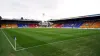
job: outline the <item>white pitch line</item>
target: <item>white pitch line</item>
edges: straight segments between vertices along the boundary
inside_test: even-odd
[[[61,41],[60,41],[49,43],[41,45],[33,46],[34,47],[23,48],[15,51],[27,50],[26,49],[37,47],[50,44],[61,42],[63,42],[67,40],[63,40]]]
[[[41,46],[51,44],[62,42],[67,41],[65,40],[61,40],[63,41],[59,41],[50,43],[39,45],[31,47],[25,48],[23,48],[15,51],[19,51],[28,49]]]
[[[5,36],[8,41],[14,50],[16,51],[13,45],[10,40],[9,40],[7,36],[3,31],[4,30],[1,30]]]

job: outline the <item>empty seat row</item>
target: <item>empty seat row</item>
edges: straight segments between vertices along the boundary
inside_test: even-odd
[[[64,27],[73,28],[71,27],[78,28],[100,28],[100,21],[84,21],[86,22],[80,21],[77,21],[73,22],[67,22],[63,24],[57,24],[57,23],[52,25],[52,27]]]
[[[30,28],[34,27],[38,27],[40,25],[36,24],[1,24],[1,28],[17,28],[28,27],[32,27]]]

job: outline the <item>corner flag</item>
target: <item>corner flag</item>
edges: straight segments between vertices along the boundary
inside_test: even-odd
[[[14,35],[15,44],[15,48],[14,48],[16,52],[16,40],[17,40],[15,36]]]
[[[15,40],[17,40],[15,36],[14,39]]]

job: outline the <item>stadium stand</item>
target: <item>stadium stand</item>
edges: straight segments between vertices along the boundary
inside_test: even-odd
[[[17,24],[18,28],[22,28],[23,26],[23,24]]]
[[[18,27],[17,24],[12,24],[12,28],[17,28]]]
[[[1,24],[1,28],[6,28],[6,24]]]
[[[80,21],[76,21],[75,23],[74,21],[74,27],[76,28],[80,28],[80,26],[85,22]]]
[[[32,27],[32,28],[40,26],[39,25],[39,23],[43,22],[42,21],[38,20],[30,20],[22,19],[24,20],[20,19],[21,20],[15,19],[11,19],[3,18],[0,20],[1,28],[23,28]]]
[[[100,28],[100,21],[95,21],[97,22],[94,22],[90,28]]]
[[[17,28],[17,24],[1,24],[1,28]]]
[[[64,24],[64,27],[70,28],[74,26],[74,22],[73,21],[69,21],[71,22],[66,22],[68,23]]]
[[[22,27],[26,28],[25,27],[27,28],[28,26],[28,24],[22,24]]]
[[[38,26],[37,24],[30,24],[28,25],[30,28],[34,28]]]
[[[50,20],[43,23],[41,22],[43,21],[39,21],[35,20],[37,21],[33,20],[11,20],[5,19],[1,19],[1,23],[0,24],[1,24],[1,28],[24,28],[22,27],[27,28],[27,27],[31,28],[40,27],[38,26],[45,27],[43,26],[47,27],[51,27],[54,28],[52,27],[57,28],[100,28],[100,13],[99,15],[95,15],[83,16],[78,17],[74,18],[76,17],[72,18],[66,18],[58,20]],[[51,23],[53,24],[48,24]]]
[[[55,24],[54,24],[50,27],[55,27],[57,25]]]
[[[57,24],[56,27],[62,27],[64,25],[62,24]]]
[[[77,17],[75,19],[75,17],[71,19],[72,18],[66,18],[58,20],[49,20],[47,21],[53,23],[52,27],[58,27],[71,28],[100,28],[100,14],[95,14],[97,15],[91,15],[87,16],[89,15]],[[62,25],[60,25],[58,24],[62,23]]]
[[[56,28],[63,27],[63,24],[53,24],[52,27],[58,27]]]
[[[100,23],[97,21],[89,21],[85,22],[84,24],[82,24],[81,28],[100,28]]]
[[[85,21],[87,22],[79,21],[74,21],[76,22],[72,21],[74,22],[68,22],[64,24],[58,24],[60,23],[56,24],[58,23],[52,25],[52,27],[60,27],[73,28],[71,27],[78,28],[100,28],[100,21]]]
[[[5,24],[6,26],[6,28],[12,28],[12,24]]]
[[[72,28],[73,27],[78,28],[84,23],[81,21],[76,21],[74,22],[73,20],[72,22],[68,22],[64,24],[63,23],[63,27]]]

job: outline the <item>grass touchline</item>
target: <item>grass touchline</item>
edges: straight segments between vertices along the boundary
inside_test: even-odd
[[[8,38],[6,34],[5,34],[3,30],[1,30],[4,35],[12,47],[16,52],[16,49]]]

